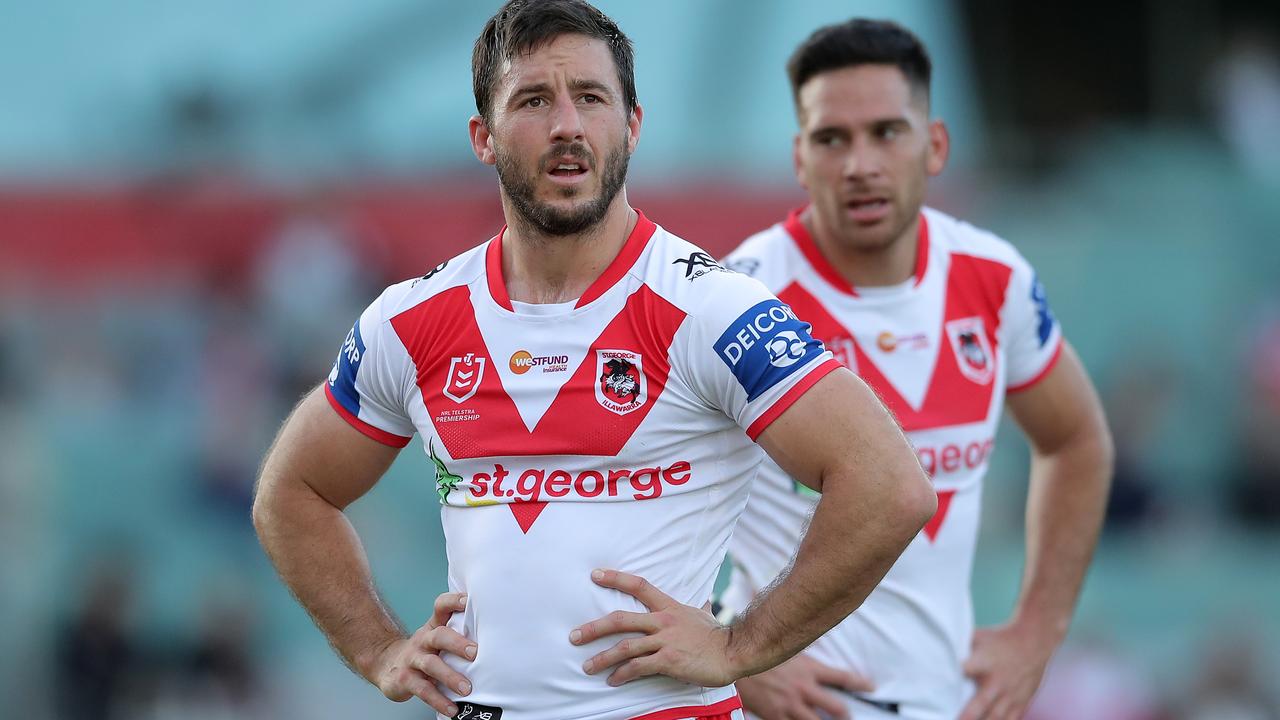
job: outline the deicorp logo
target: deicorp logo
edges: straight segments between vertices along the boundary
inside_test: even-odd
[[[748,403],[755,399],[823,352],[823,345],[811,336],[809,325],[799,320],[788,306],[774,298],[757,304],[735,320],[714,345],[716,351],[748,394]]]

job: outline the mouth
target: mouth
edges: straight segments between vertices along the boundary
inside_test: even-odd
[[[576,183],[586,176],[589,171],[588,163],[583,159],[562,157],[553,160],[545,166],[545,173],[559,183]]]
[[[850,218],[859,223],[870,223],[877,222],[887,216],[891,208],[888,198],[877,196],[855,198],[846,202],[845,207]]]

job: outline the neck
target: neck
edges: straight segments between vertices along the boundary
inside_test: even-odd
[[[542,304],[566,302],[581,296],[609,265],[621,250],[638,219],[637,213],[629,206],[624,188],[614,199],[600,222],[580,233],[561,236],[547,235],[525,221],[504,196],[503,204],[508,226],[502,238],[502,270],[508,293],[513,301]]]
[[[868,248],[853,247],[835,240],[835,234],[823,226],[818,216],[810,207],[801,213],[801,220],[823,255],[843,278],[853,287],[866,287],[889,286],[900,284],[913,277],[916,271],[920,217],[919,211],[900,234],[883,246]]]

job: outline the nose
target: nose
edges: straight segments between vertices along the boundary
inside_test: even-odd
[[[855,137],[851,143],[845,162],[843,170],[846,179],[861,179],[878,176],[884,170],[880,151],[876,148],[875,144],[862,137]]]
[[[585,135],[580,112],[572,98],[566,95],[561,95],[554,101],[551,118],[551,141],[556,142],[574,142],[584,140]]]

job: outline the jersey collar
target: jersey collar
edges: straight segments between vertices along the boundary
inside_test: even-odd
[[[599,298],[625,276],[638,259],[658,227],[636,208],[638,218],[635,226],[618,254],[595,281],[584,292],[575,305],[575,309],[580,308]],[[502,272],[502,240],[508,227],[504,226],[501,231],[490,242],[486,252],[486,271],[488,287],[493,300],[504,309],[514,312]]]
[[[836,269],[821,252],[800,217],[807,205],[791,211],[783,223],[783,227],[793,240],[806,259],[820,276],[839,291],[854,297],[858,297],[858,292]],[[927,269],[929,253],[929,233],[927,219],[922,211],[918,228],[917,245],[917,254],[914,273],[914,286],[918,287],[922,281]]]

